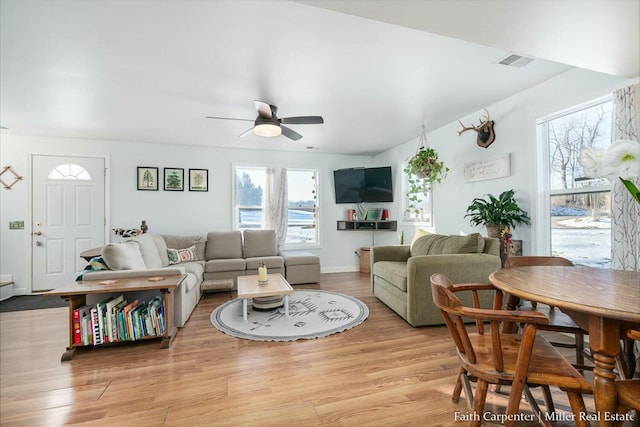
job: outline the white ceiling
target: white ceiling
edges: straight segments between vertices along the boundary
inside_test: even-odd
[[[423,122],[432,130],[562,73],[574,66],[625,77],[640,76],[640,0],[424,0],[363,1],[209,0],[0,0],[0,125],[7,127],[6,133],[179,144],[287,150],[303,150],[310,145],[326,153],[375,154],[417,137]],[[325,125],[289,125],[304,136],[298,143],[281,136],[267,139],[252,135],[237,139],[252,123],[206,119],[209,115],[254,119],[254,98],[279,105],[279,116],[323,115]],[[495,63],[513,51],[538,58],[527,67],[513,68]]]

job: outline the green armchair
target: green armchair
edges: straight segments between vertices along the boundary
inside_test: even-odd
[[[500,249],[500,241],[496,238],[485,238],[476,233],[468,236],[448,236],[421,232],[410,245],[378,246],[371,249],[371,281],[372,293],[381,301],[413,326],[438,325],[443,324],[442,316],[432,300],[430,278],[432,274],[441,273],[447,276],[453,283],[487,283],[489,274],[501,268]],[[480,295],[481,307],[492,308],[493,292],[487,291]],[[463,301],[466,305],[472,301]]]

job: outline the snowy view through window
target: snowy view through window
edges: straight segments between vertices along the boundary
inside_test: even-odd
[[[611,208],[610,185],[607,180],[585,176],[578,161],[580,150],[591,147],[604,151],[611,144],[612,104],[609,100],[594,105],[557,116],[541,124],[543,137],[547,139],[549,154],[549,176],[551,251],[552,255],[564,257],[579,265],[608,268],[611,262]]]
[[[287,169],[288,216],[288,225],[286,241],[287,247],[318,245],[317,215],[317,201],[316,197],[317,191],[317,171],[306,169]],[[241,230],[248,229],[257,229],[262,227],[263,198],[266,181],[266,167],[242,167],[238,166],[236,170],[236,188],[235,219],[237,228]]]

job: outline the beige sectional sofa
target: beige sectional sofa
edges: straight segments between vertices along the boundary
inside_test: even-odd
[[[160,275],[187,274],[186,278],[174,293],[175,326],[183,327],[201,297],[201,285],[204,280],[235,279],[239,276],[257,274],[258,267],[263,263],[267,266],[269,273],[280,273],[286,276],[285,261],[288,257],[295,261],[296,256],[278,255],[274,230],[245,230],[244,233],[239,231],[228,231],[210,232],[205,236],[180,236],[143,234],[121,243],[111,243],[102,248],[102,257],[110,270],[90,271],[83,273],[82,280],[114,280],[127,277],[148,277]],[[304,252],[305,260],[310,263],[309,258],[315,258],[313,273],[303,278],[298,270],[293,270],[292,284],[318,282],[320,265],[317,256]]]
[[[435,273],[445,274],[455,283],[488,282],[488,275],[501,268],[499,239],[485,238],[477,234],[466,236],[451,236],[434,234],[419,230],[411,245],[379,246],[371,248],[371,285],[373,294],[410,324],[415,327],[419,326],[443,324],[442,316],[432,300],[430,276]],[[481,305],[488,308],[492,306],[493,294],[486,292],[480,295]],[[465,304],[472,302],[464,300]]]
[[[204,280],[235,278],[241,275],[249,275],[258,274],[258,268],[263,262],[267,267],[269,273],[278,273],[285,274],[283,257],[278,254],[274,230],[245,230],[244,232],[238,231],[221,231],[208,233],[206,243],[206,259],[204,275]]]

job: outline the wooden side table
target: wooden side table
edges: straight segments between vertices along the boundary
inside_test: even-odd
[[[134,277],[115,280],[111,283],[105,283],[111,281],[83,281],[74,283],[64,287],[53,290],[43,294],[45,296],[57,296],[67,300],[69,305],[69,344],[61,357],[61,361],[68,361],[72,359],[77,349],[85,347],[96,347],[114,345],[123,342],[133,342],[131,341],[120,341],[112,343],[88,346],[74,342],[73,312],[87,303],[87,296],[96,294],[103,295],[152,291],[159,291],[163,296],[166,331],[163,336],[144,337],[140,339],[161,338],[160,348],[169,348],[178,330],[174,323],[173,291],[180,285],[187,275],[175,275],[160,278],[156,281],[148,277]]]

